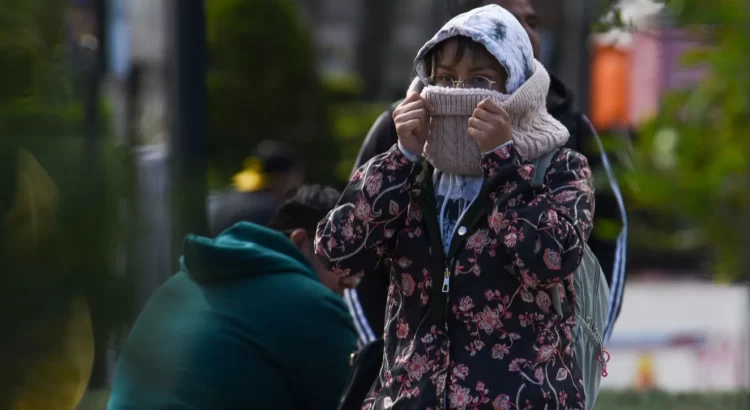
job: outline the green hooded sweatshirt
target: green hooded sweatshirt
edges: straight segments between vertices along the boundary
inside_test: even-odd
[[[335,409],[349,375],[349,355],[356,350],[356,333],[350,316],[340,297],[322,285],[305,256],[282,234],[254,224],[241,222],[213,239],[191,235],[185,239],[181,271],[167,281],[151,298],[132,329],[115,370],[109,410],[189,409],[216,410],[234,410]]]

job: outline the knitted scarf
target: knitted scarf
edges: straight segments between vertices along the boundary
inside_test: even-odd
[[[483,175],[480,167],[481,153],[477,144],[468,133],[468,121],[478,103],[488,97],[509,113],[513,142],[522,159],[531,161],[552,150],[563,146],[567,141],[569,134],[566,128],[546,111],[546,97],[551,79],[545,68],[535,60],[535,70],[529,79],[510,95],[505,95],[494,91],[474,89],[448,88],[430,86],[424,87],[420,79],[416,78],[408,92],[420,91],[423,97],[432,103],[435,109],[430,122],[430,131],[424,153],[425,157],[435,168],[447,173],[462,175]]]

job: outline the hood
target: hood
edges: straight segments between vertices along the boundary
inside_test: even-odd
[[[550,85],[546,103],[547,109],[550,114],[556,118],[558,118],[573,109],[573,97],[572,93],[558,78],[551,74],[550,75]]]
[[[425,82],[429,76],[426,69],[425,55],[440,43],[450,38],[460,36],[467,37],[478,43],[482,44],[498,61],[505,69],[508,75],[506,89],[508,93],[512,93],[522,85],[534,72],[535,68],[532,45],[526,32],[516,18],[508,11],[497,5],[487,5],[456,16],[443,26],[419,51],[414,62],[414,67],[418,76]]]
[[[184,244],[184,255],[181,262],[182,268],[198,283],[213,283],[238,279],[246,277],[279,273],[296,273],[316,279],[317,275],[307,259],[287,237],[276,231],[248,222],[239,222],[213,239],[195,235],[187,235]]]

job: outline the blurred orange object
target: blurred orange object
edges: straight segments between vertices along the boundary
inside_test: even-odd
[[[601,130],[620,127],[625,127],[629,126],[630,72],[630,51],[624,48],[609,45],[598,44],[594,45],[591,73],[591,119],[596,129]]]

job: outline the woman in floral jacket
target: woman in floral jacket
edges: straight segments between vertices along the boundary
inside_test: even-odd
[[[380,262],[389,267],[390,279],[383,368],[362,409],[584,409],[585,399],[573,350],[571,330],[575,323],[572,273],[579,266],[584,244],[592,228],[593,200],[591,172],[583,155],[562,148],[568,137],[566,129],[546,112],[545,102],[550,76],[534,58],[528,37],[516,19],[500,6],[486,6],[458,16],[446,24],[418,53],[415,64],[417,75],[408,96],[393,113],[400,143],[362,166],[353,176],[337,207],[317,226],[316,251],[335,274],[359,276],[373,272]],[[540,189],[531,189],[535,158],[556,151]],[[557,292],[565,307],[561,318],[551,306],[551,292]]]

